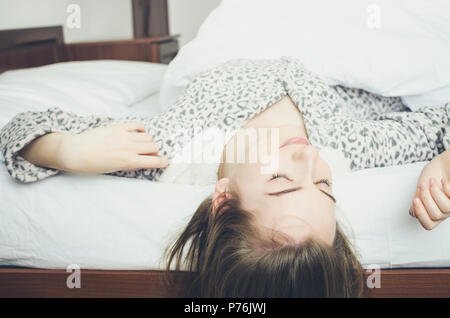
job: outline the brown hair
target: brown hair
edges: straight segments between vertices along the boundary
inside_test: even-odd
[[[186,270],[192,272],[188,279],[183,280],[184,297],[358,297],[366,295],[365,273],[342,230],[337,226],[335,238],[332,248],[313,240],[300,244],[290,241],[288,237],[276,232],[256,226],[253,214],[242,209],[238,199],[228,199],[220,205],[216,214],[212,213],[212,199],[208,198],[202,202],[184,230],[172,246],[166,250],[167,270]],[[172,280],[169,283],[180,283]]]

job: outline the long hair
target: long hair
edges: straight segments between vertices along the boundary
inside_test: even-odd
[[[172,245],[166,249],[167,272],[183,270],[191,272],[189,276],[181,281],[169,280],[169,284],[183,284],[184,297],[358,297],[366,295],[365,273],[353,251],[349,242],[338,225],[333,246],[327,246],[312,239],[300,244],[279,233],[255,225],[254,215],[242,209],[238,199],[228,199],[219,206],[216,213],[212,213],[212,199],[208,198],[202,202],[186,227]]]

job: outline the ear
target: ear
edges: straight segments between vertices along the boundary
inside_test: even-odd
[[[212,199],[212,210],[213,214],[215,214],[217,210],[218,207],[227,199],[229,195],[227,190],[228,190],[229,185],[230,181],[228,178],[223,178],[219,180],[218,180],[216,184]]]

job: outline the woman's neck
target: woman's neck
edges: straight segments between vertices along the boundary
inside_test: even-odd
[[[281,99],[277,102],[270,106],[261,113],[257,115],[246,123],[246,125],[241,129],[252,128],[274,128],[284,126],[296,126],[301,127],[304,134],[304,136],[299,136],[307,138],[308,137],[306,129],[301,112],[288,95],[287,95]]]

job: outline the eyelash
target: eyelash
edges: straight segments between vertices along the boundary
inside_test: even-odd
[[[293,181],[284,174],[282,174],[274,173],[271,178],[270,181],[279,178],[285,178],[290,181]],[[314,183],[317,184],[323,183],[330,187],[331,186],[331,182],[327,179],[321,179],[318,181]]]
[[[321,179],[317,182],[316,183],[316,184],[323,183],[330,187],[331,186],[331,182],[327,179]]]
[[[273,180],[279,178],[285,178],[289,180],[292,180],[290,179],[284,174],[282,174],[274,173],[271,178],[270,180]]]

